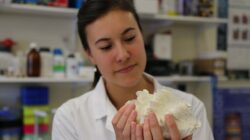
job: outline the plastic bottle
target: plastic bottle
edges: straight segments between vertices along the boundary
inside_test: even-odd
[[[40,75],[41,64],[41,60],[39,52],[36,50],[37,46],[37,44],[32,42],[31,44],[30,42],[30,50],[27,56],[27,76],[30,77],[39,77]]]
[[[169,15],[174,16],[172,15],[177,15],[177,9],[178,1],[174,0],[162,0],[161,3],[160,7],[161,9],[162,14]]]
[[[69,54],[66,62],[66,72],[67,78],[76,78],[78,74],[78,64],[77,60],[73,54]]]
[[[23,51],[19,51],[18,50],[16,58],[17,60],[16,68],[17,66],[16,71],[16,75],[21,77],[25,77],[26,75],[26,68],[27,70],[26,64],[27,66],[26,61],[27,63],[26,57]]]
[[[65,76],[65,61],[62,50],[59,48],[55,48],[53,52],[54,56],[53,67],[53,74],[55,78],[64,78]]]
[[[82,70],[84,67],[84,63],[85,63],[83,58],[80,53],[76,52],[75,54],[75,58],[77,62],[77,74],[80,75],[81,68]]]
[[[41,47],[39,50],[41,57],[41,76],[44,77],[52,77],[53,73],[53,56],[49,48],[47,47]]]

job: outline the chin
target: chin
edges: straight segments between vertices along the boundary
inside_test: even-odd
[[[141,79],[142,81],[142,76],[136,75],[138,76],[127,77],[120,80],[120,85],[124,87],[129,87],[127,88],[132,87],[133,87],[137,85],[139,82],[140,84]]]

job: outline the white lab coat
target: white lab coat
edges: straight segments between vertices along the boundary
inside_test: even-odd
[[[115,135],[114,130],[112,124],[112,119],[117,111],[116,109],[110,101],[108,97],[104,86],[104,82],[101,77],[99,81],[95,88],[79,97],[70,100],[65,103],[57,110],[53,120],[52,135],[52,140],[115,140]],[[214,139],[207,119],[207,115],[203,103],[198,99],[190,94],[164,86],[163,88],[167,88],[174,94],[182,98],[192,105],[192,111],[197,118],[201,121],[202,125],[199,129],[194,132],[193,136],[193,140],[212,140]],[[163,85],[159,84],[152,76],[146,74],[147,77],[153,81],[155,89],[155,91],[163,87]]]

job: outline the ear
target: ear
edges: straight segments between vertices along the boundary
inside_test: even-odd
[[[90,50],[86,50],[87,56],[89,60],[90,60],[93,65],[97,65],[96,64],[95,60]]]

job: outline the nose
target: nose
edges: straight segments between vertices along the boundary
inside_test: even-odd
[[[128,46],[126,46],[121,44],[117,46],[117,62],[121,63],[125,62],[129,59],[131,55],[129,51]]]

